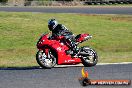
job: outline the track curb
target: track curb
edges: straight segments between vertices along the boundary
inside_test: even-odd
[[[122,62],[120,63],[99,63],[96,65],[112,65],[125,64],[132,64],[132,62]],[[57,65],[54,67],[83,67],[83,64],[78,64],[76,65]]]

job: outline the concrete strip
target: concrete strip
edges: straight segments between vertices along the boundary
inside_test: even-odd
[[[0,6],[1,7],[12,7],[25,8],[114,8],[121,7],[126,8],[124,7],[129,8],[127,7],[132,7],[132,5],[125,6],[121,5],[117,6],[92,6],[88,5],[90,6]]]

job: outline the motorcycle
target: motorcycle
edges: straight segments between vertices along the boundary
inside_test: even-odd
[[[56,64],[59,65],[75,65],[81,63],[86,67],[96,66],[94,65],[96,65],[98,61],[98,57],[96,51],[91,48],[87,46],[84,46],[79,48],[79,52],[75,53],[73,51],[70,51],[70,49],[67,44],[68,42],[64,40],[64,36],[58,36],[54,37],[50,36],[50,33],[46,33],[48,34],[43,34],[40,38],[36,45],[38,49],[38,51],[36,55],[36,60],[39,65],[43,68],[51,68],[55,66]],[[76,41],[76,43],[78,46],[80,42],[81,43],[91,38],[92,36],[88,34],[80,34],[75,37]],[[69,51],[71,52],[69,53],[66,52]]]

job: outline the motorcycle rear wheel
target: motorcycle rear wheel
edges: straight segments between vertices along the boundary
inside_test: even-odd
[[[87,48],[85,51],[85,52],[90,54],[87,55],[82,57],[82,64],[86,67],[91,67],[96,65],[98,61],[98,56],[95,50],[92,49],[88,47],[83,47],[84,49]]]
[[[54,52],[53,54],[53,52],[49,47],[48,52],[47,56],[46,54],[43,50],[39,50],[36,55],[36,60],[39,65],[43,68],[45,68],[49,69],[55,66],[57,62],[57,58],[56,57]]]

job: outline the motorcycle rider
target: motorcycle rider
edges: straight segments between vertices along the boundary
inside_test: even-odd
[[[52,36],[64,36],[64,39],[67,41],[68,41],[70,49],[76,54],[79,51],[79,48],[77,47],[76,41],[75,41],[75,37],[74,34],[71,32],[63,24],[58,24],[58,22],[55,19],[51,19],[48,21],[48,27],[50,31],[52,31]],[[68,51],[69,51],[69,50]],[[69,53],[69,52],[68,53]]]

